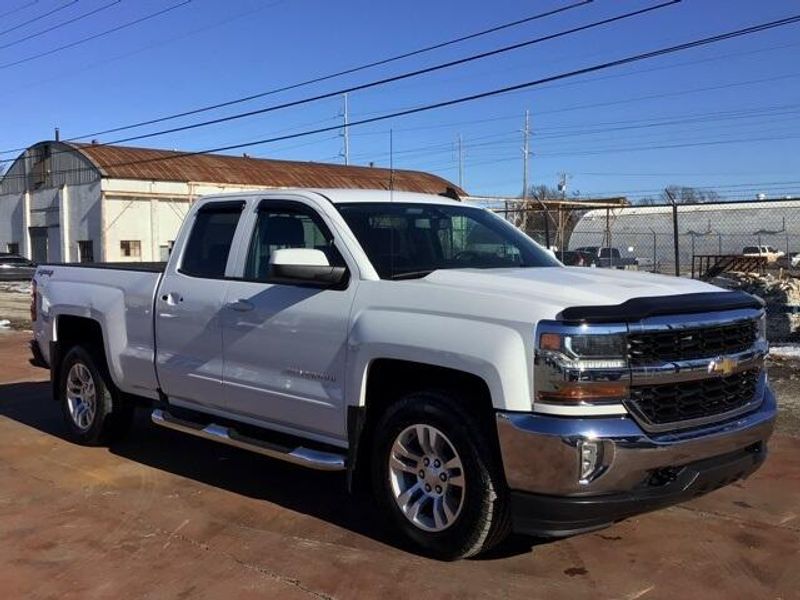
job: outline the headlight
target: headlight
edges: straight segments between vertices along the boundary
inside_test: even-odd
[[[549,321],[540,323],[537,329],[537,338],[534,373],[535,401],[550,404],[599,404],[618,403],[627,397],[629,392],[629,375],[627,357],[627,329],[626,325],[596,326],[580,325],[572,326]]]
[[[560,355],[565,364],[571,363],[581,368],[627,368],[627,338],[625,334],[617,333],[594,334],[588,333],[555,333],[541,332],[538,349]]]

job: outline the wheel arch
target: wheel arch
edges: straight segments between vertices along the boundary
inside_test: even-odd
[[[348,484],[351,488],[357,482],[361,482],[370,470],[370,453],[377,424],[386,409],[398,400],[413,392],[431,390],[447,393],[464,399],[463,408],[476,416],[479,422],[486,425],[485,432],[499,453],[495,423],[495,409],[489,384],[482,377],[471,372],[431,363],[418,362],[403,359],[383,357],[372,360],[365,371],[362,391],[363,403],[348,408],[347,423],[349,443],[348,470]]]
[[[106,340],[101,322],[90,317],[68,314],[60,314],[55,317],[53,332],[53,337],[50,343],[50,357],[51,383],[54,387],[53,392],[53,398],[58,397],[54,386],[58,385],[60,371],[64,356],[68,353],[69,349],[77,345],[94,348],[98,351],[96,357],[103,360],[103,366],[110,375],[112,382],[116,385],[113,374],[108,368]]]

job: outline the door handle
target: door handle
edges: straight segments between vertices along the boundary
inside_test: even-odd
[[[231,309],[240,312],[245,312],[253,310],[255,308],[254,304],[244,299],[240,299],[235,302],[229,303],[228,306]]]
[[[161,296],[161,300],[165,302],[170,305],[175,305],[178,303],[183,301],[183,297],[176,293],[172,292],[172,293],[165,294]]]

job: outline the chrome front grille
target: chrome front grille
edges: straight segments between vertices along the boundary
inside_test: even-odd
[[[700,328],[690,328],[661,331],[648,331],[632,333],[628,336],[629,365],[636,366],[714,357],[742,352],[751,347],[757,339],[757,322],[752,320],[734,323]]]
[[[737,412],[754,401],[761,369],[752,369],[724,377],[715,377],[669,384],[633,387],[628,405],[631,411],[651,425],[658,426],[683,423]]]
[[[767,349],[766,340],[760,339],[759,321],[763,311],[750,309],[698,315],[677,315],[647,319],[629,325],[628,342],[628,359],[631,371],[631,385],[629,399],[623,404],[645,430],[666,431],[685,429],[735,417],[759,406],[763,387],[760,383],[763,375],[763,364]]]

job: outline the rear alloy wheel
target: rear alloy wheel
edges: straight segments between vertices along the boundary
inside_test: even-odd
[[[448,394],[431,390],[409,394],[390,405],[375,425],[372,459],[372,478],[376,496],[382,507],[400,531],[425,553],[440,559],[452,560],[475,555],[490,548],[506,537],[510,529],[508,496],[504,479],[489,427],[470,410],[471,400],[467,398],[456,399]]]
[[[68,351],[60,365],[60,375],[57,389],[69,437],[77,443],[85,445],[101,445],[113,442],[125,435],[131,426],[134,415],[134,409],[113,386],[104,361],[90,348],[75,346]]]
[[[70,369],[67,375],[66,390],[66,396],[67,408],[74,425],[81,431],[88,431],[94,421],[96,410],[96,392],[94,379],[88,367],[80,362],[76,362]]]

